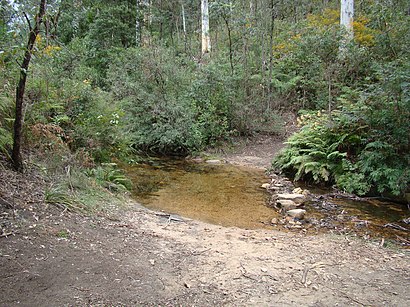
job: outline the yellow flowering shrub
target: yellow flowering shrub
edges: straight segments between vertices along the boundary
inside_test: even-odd
[[[370,21],[367,17],[363,16],[359,16],[354,18],[353,24],[354,36],[355,42],[361,45],[369,47],[375,45],[375,37],[378,33],[378,31],[368,27]],[[322,29],[326,28],[330,26],[338,25],[340,22],[340,14],[339,10],[331,9],[325,9],[322,14],[309,14],[307,18],[309,26],[316,28]]]

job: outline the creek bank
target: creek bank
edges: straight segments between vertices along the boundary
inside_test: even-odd
[[[270,183],[261,184],[261,188],[265,189],[271,194],[268,206],[276,209],[280,217],[272,217],[271,224],[278,230],[284,229],[308,233],[313,231],[313,233],[329,231],[338,234],[347,234],[361,237],[367,240],[371,239],[383,242],[387,239],[405,248],[410,246],[410,235],[409,211],[406,217],[406,208],[394,203],[384,202],[378,200],[358,197],[354,195],[334,192],[330,193],[313,193],[307,189],[297,187],[288,179],[272,172]]]

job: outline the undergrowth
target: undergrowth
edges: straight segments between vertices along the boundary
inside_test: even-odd
[[[399,195],[405,193],[410,183],[410,113],[409,66],[398,66],[388,75],[384,74],[378,85],[372,87],[353,102],[345,98],[341,100],[338,108],[330,112],[307,112],[300,117],[301,130],[289,138],[284,149],[275,159],[273,163],[274,167],[290,175],[296,180],[311,180],[318,183],[336,184],[338,188],[350,193],[355,193],[362,195],[370,193]],[[349,98],[358,96],[353,95]]]

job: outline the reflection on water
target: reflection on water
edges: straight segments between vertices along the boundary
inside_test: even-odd
[[[147,164],[141,164],[125,168],[128,175],[133,180],[133,197],[149,209],[160,210],[211,223],[226,226],[234,226],[251,229],[266,227],[270,220],[277,215],[276,211],[266,206],[266,201],[269,196],[267,192],[259,187],[269,180],[262,170],[240,167],[227,164],[220,164],[192,163],[181,160],[154,160]]]

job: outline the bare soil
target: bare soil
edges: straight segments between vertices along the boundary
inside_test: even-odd
[[[108,205],[108,212],[89,216],[64,211],[54,206],[47,206],[44,201],[44,181],[35,171],[20,175],[0,165],[0,306],[252,306],[410,306],[408,287],[410,279],[410,251],[350,237],[329,234],[307,235],[266,230],[251,230],[222,227],[146,209],[130,201],[121,208]],[[265,157],[266,150],[278,142],[266,139],[258,146],[244,148],[230,155],[240,157],[236,162],[245,164],[250,156],[258,167]]]

